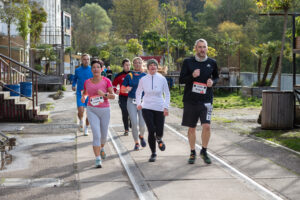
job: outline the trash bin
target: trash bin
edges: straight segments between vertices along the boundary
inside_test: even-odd
[[[7,85],[4,85],[6,86],[7,88],[5,88],[4,86],[4,90],[5,91],[10,91],[10,97],[11,96],[19,96],[21,95],[17,94],[20,93],[20,84],[11,84]],[[11,89],[15,91],[16,91],[16,92],[11,91],[8,89],[6,89],[8,88],[10,88]],[[17,92],[18,92],[19,93],[15,93]]]
[[[32,95],[32,82],[20,82],[20,88],[21,94],[25,96],[26,97],[31,97]]]

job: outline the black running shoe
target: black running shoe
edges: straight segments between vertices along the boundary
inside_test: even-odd
[[[211,164],[211,161],[206,152],[200,152],[200,155],[206,164]]]
[[[125,131],[124,134],[124,136],[128,136],[128,131]]]
[[[157,155],[156,154],[152,154],[149,159],[149,162],[155,162],[156,160]]]
[[[146,147],[146,141],[143,139],[145,138],[139,135],[140,142],[142,147]]]
[[[156,141],[158,142],[158,146],[161,151],[164,151],[166,147],[163,141],[161,140]]]
[[[196,159],[196,155],[192,153],[191,152],[190,157],[188,161],[189,164],[194,164]]]

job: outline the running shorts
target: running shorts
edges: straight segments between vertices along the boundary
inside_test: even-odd
[[[197,124],[200,117],[201,124],[206,124],[204,123],[210,124],[212,111],[213,107],[211,103],[202,103],[195,105],[187,103],[184,103],[183,115],[182,122],[182,126],[186,126],[189,127],[194,128],[198,125]]]
[[[85,109],[87,107],[88,99],[87,97],[85,103],[82,103],[81,100],[81,93],[76,93],[76,95],[77,107],[82,107],[82,105]]]

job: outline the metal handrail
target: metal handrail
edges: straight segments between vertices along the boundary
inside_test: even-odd
[[[3,81],[1,80],[2,76],[2,64],[0,67],[0,80],[2,84],[0,84],[1,87],[4,88],[8,89],[10,91],[14,92],[19,95],[24,97],[25,96],[16,91],[5,86],[5,81],[6,79],[9,83],[14,82],[19,82],[20,80],[19,78],[21,77],[21,81],[23,79],[25,78],[25,74],[12,67],[11,64],[15,64],[23,69],[27,70],[31,73],[32,83],[32,98],[30,98],[26,97],[28,99],[33,102],[32,103],[32,111],[34,117],[36,114],[36,112],[34,112],[35,108],[38,104],[38,89],[37,76],[44,76],[44,74],[30,67],[24,65],[2,54],[0,54],[0,63],[3,63],[6,70],[5,69],[3,73],[4,77]],[[18,76],[15,80],[14,75],[14,74]],[[5,80],[5,77],[5,73],[7,73],[7,76]]]

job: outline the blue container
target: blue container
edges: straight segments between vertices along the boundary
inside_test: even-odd
[[[11,85],[4,85],[7,87],[17,92],[19,92],[17,93],[16,93],[5,88],[4,87],[4,91],[10,91],[10,96],[19,96],[21,95],[17,94],[20,93],[20,84],[13,84]]]
[[[32,82],[20,82],[20,88],[21,94],[25,96],[26,97],[31,97],[32,95]]]

